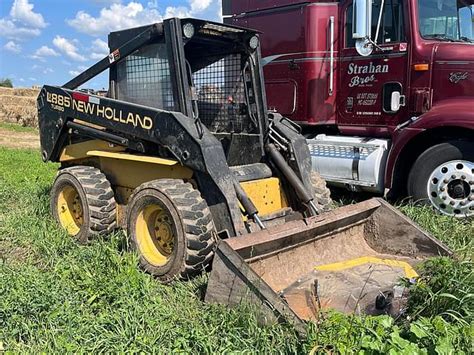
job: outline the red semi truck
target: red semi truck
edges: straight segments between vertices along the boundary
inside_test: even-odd
[[[330,184],[346,186],[355,191],[362,190],[383,193],[388,189],[395,195],[408,195],[417,200],[428,201],[443,214],[461,217],[474,216],[474,0],[344,0],[338,1],[258,0],[223,0],[224,22],[260,31],[268,107],[277,111],[301,125],[307,136],[314,167]]]

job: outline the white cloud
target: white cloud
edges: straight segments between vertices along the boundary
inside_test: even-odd
[[[161,22],[163,18],[174,17],[191,17],[200,15],[208,15],[208,18],[216,19],[215,15],[220,7],[220,0],[188,0],[188,6],[170,6],[165,9],[164,15],[157,10],[157,1],[149,1],[145,8],[140,2],[131,1],[127,4],[115,3],[106,8],[102,8],[99,15],[95,17],[84,11],[77,12],[75,18],[66,20],[67,23],[78,31],[94,36],[106,35],[110,32],[133,27],[141,26],[157,22]]]
[[[21,46],[13,41],[8,41],[4,46],[5,49],[11,52],[16,53],[20,53],[21,51]]]
[[[100,39],[97,39],[92,42],[90,58],[96,60],[102,59],[106,56],[108,55],[109,51],[108,44],[104,41]]]
[[[86,61],[87,59],[82,55],[78,53],[78,48],[70,41],[65,38],[58,35],[53,39],[53,43],[56,48],[65,55],[70,58],[76,61]]]
[[[80,11],[76,14],[75,18],[71,20],[67,20],[67,23],[78,31],[81,32],[96,36],[106,34],[112,31],[138,26],[161,21],[162,17],[156,9],[149,9],[145,10],[142,4],[135,2],[131,2],[127,5],[117,4],[113,4],[108,8],[101,9],[99,17],[94,17],[84,11]]]
[[[164,18],[177,17],[183,18],[186,17],[198,17],[202,13],[209,9],[211,5],[217,5],[222,0],[188,0],[188,6],[180,6],[176,7],[170,6],[166,8]]]
[[[77,76],[87,69],[90,68],[84,65],[80,65],[74,70],[69,70],[69,75],[73,76]]]
[[[48,25],[41,14],[33,11],[33,5],[27,0],[14,0],[13,4],[10,10],[9,16],[0,19],[0,35],[8,39],[20,40],[24,40],[28,38],[39,36],[41,33],[41,29],[45,28]]]
[[[221,0],[188,0],[188,6],[180,6],[176,7],[170,6],[166,8],[164,18],[175,17],[181,17],[179,18],[188,17],[202,17],[203,13],[207,12],[210,9],[215,7],[219,8],[220,6]]]
[[[154,9],[158,8],[158,0],[151,0],[153,1],[149,1],[147,4],[147,7],[150,8],[156,8]]]
[[[167,7],[165,11],[165,15],[164,18],[179,17],[179,18],[192,17],[192,16],[191,12],[189,8],[182,6],[178,6],[180,7]]]
[[[189,3],[190,3],[191,11],[191,12],[195,13],[197,12],[201,12],[205,10],[211,5],[212,1],[213,0],[190,0]]]
[[[54,71],[53,69],[49,68],[44,68],[43,70],[43,74],[53,73]]]
[[[30,28],[21,26],[17,26],[13,21],[4,18],[0,20],[0,35],[8,39],[19,40],[24,40],[24,39],[38,36],[42,33],[38,28]]]
[[[53,49],[47,46],[43,45],[43,46],[36,50],[32,57],[34,58],[50,56],[59,56],[59,54]]]
[[[28,0],[15,0],[10,11],[10,15],[12,18],[21,22],[25,25],[40,29],[40,28],[44,28],[48,25],[44,20],[43,16],[39,13],[36,13],[33,11],[34,5],[30,4]]]

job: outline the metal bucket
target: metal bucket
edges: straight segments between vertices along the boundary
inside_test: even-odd
[[[399,301],[406,296],[403,289],[398,286],[400,278],[416,278],[415,264],[429,257],[452,254],[448,248],[420,228],[412,221],[381,199],[372,199],[361,203],[342,207],[319,216],[291,222],[244,236],[221,241],[215,255],[206,294],[206,301],[234,305],[242,303],[256,304],[261,307],[266,322],[289,321],[301,328],[304,320],[313,320],[317,318],[320,310],[330,308],[347,313],[359,313],[376,314],[391,313],[403,306]]]

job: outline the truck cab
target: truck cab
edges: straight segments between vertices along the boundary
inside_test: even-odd
[[[388,189],[396,196],[408,195],[431,204],[441,213],[458,217],[474,216],[474,0],[390,0],[296,1],[285,0],[249,1],[223,0],[224,22],[260,30],[268,106],[290,118],[302,126],[313,156],[313,168],[332,184],[345,186],[355,190],[367,190],[384,194]]]

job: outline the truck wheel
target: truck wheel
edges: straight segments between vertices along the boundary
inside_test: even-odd
[[[439,144],[430,148],[420,155],[414,164],[410,172],[408,180],[408,192],[414,200],[432,204],[439,212],[446,215],[460,217],[474,216],[474,144],[464,141],[451,141],[445,143]]]
[[[326,182],[317,172],[313,171],[311,173],[311,183],[313,187],[313,191],[315,200],[317,204],[322,211],[330,211],[333,207],[333,202],[331,198],[331,192],[327,187]]]
[[[86,243],[89,239],[95,235],[108,233],[116,228],[116,204],[113,191],[109,182],[103,173],[98,169],[88,166],[75,166],[59,170],[51,191],[51,209],[54,217],[63,228],[67,231],[69,235],[74,236],[80,243]]]
[[[127,217],[127,229],[129,238],[130,248],[138,253],[140,266],[147,272],[155,276],[165,283],[177,278],[186,279],[199,273],[208,265],[213,255],[216,239],[216,234],[212,216],[206,203],[202,198],[199,192],[190,184],[176,179],[162,179],[144,183],[136,189],[129,202]]]

